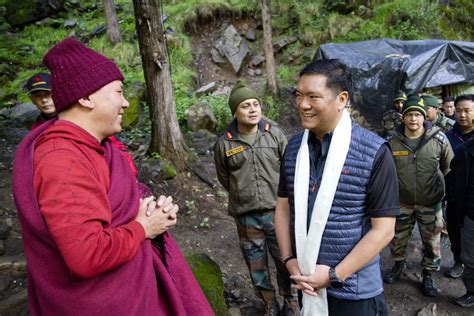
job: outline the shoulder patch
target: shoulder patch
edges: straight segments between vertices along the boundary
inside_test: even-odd
[[[447,138],[445,134],[442,132],[438,132],[434,135],[434,139],[435,138],[442,144],[446,143],[447,142]]]

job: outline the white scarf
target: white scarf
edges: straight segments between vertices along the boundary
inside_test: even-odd
[[[332,137],[323,172],[322,179],[314,205],[308,234],[307,230],[308,196],[310,171],[310,163],[308,146],[307,142],[309,130],[305,130],[297,156],[294,184],[295,214],[295,238],[299,269],[303,275],[308,276],[314,272],[320,248],[322,237],[333,201],[339,179],[349,148],[351,136],[351,120],[347,111],[343,110],[342,116],[335,129]],[[313,296],[303,293],[303,305],[302,316],[309,315],[313,316],[320,315],[328,315],[327,294],[325,289],[319,289],[321,295]]]

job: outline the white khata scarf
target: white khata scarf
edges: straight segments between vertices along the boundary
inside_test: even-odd
[[[309,151],[307,142],[309,130],[305,130],[297,156],[294,184],[295,212],[295,238],[299,269],[303,275],[308,276],[314,272],[320,248],[322,237],[333,201],[339,179],[349,148],[351,136],[351,120],[348,113],[344,108],[341,118],[334,131],[325,164],[321,183],[313,209],[308,234],[307,232],[308,194],[309,187],[310,167]],[[311,296],[303,293],[303,306],[302,315],[312,315],[310,316],[328,315],[327,294],[325,289],[319,289],[321,295],[315,296]]]

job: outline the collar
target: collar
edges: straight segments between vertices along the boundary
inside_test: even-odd
[[[433,127],[433,123],[431,121],[425,120],[423,124],[424,130],[425,128],[424,134],[425,134]],[[405,123],[401,123],[396,129],[397,132],[404,136]]]
[[[238,131],[237,120],[234,118],[228,128],[225,135],[226,135],[226,139],[229,140],[238,139]],[[258,130],[262,133],[269,131],[271,127],[270,123],[269,123],[262,118],[258,124]]]
[[[319,143],[321,147],[321,157],[325,157],[327,155],[332,138],[333,134],[333,131],[326,133],[323,138],[322,142],[318,139],[312,131],[309,131],[308,142],[309,144],[313,143],[311,144]]]
[[[471,131],[466,133],[462,130],[458,123],[456,122],[453,127],[452,129],[453,131],[454,132],[464,137],[468,135],[474,134],[474,130]]]
[[[57,118],[57,113],[53,116],[49,116],[49,117],[45,115],[44,116],[44,112],[43,114],[41,111],[40,116],[44,121],[46,121]]]

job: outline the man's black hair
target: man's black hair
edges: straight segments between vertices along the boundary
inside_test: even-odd
[[[337,59],[328,59],[324,60],[314,60],[304,67],[304,68],[300,73],[300,78],[304,75],[322,75],[326,77],[327,81],[326,86],[331,89],[334,93],[338,94],[341,92],[346,91],[349,93],[349,97],[352,97],[352,80],[351,75],[346,65],[341,62]]]
[[[456,99],[452,96],[447,96],[443,99],[443,103],[447,102],[451,102],[455,100]]]
[[[461,95],[457,97],[456,97],[455,101],[455,105],[456,107],[458,103],[462,101],[473,101],[474,103],[474,94],[463,94],[465,95]]]

